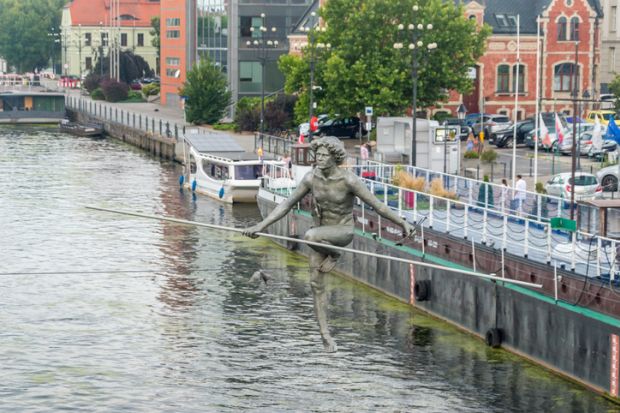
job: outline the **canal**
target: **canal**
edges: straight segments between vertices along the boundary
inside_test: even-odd
[[[227,226],[244,227],[260,219],[256,206],[228,206],[200,196],[178,190],[179,165],[158,160],[112,139],[94,140],[64,135],[51,128],[0,128],[0,363],[2,370],[0,401],[1,411],[120,411],[173,412],[304,411],[339,412],[361,411],[480,412],[604,412],[620,410],[605,399],[505,351],[488,349],[481,341],[358,284],[332,275],[328,281],[328,311],[330,330],[339,347],[336,353],[325,353],[315,318],[306,261],[266,240],[253,240],[231,233],[108,214],[85,209],[85,204],[159,214]],[[260,268],[272,276],[268,283],[249,283],[252,274]]]

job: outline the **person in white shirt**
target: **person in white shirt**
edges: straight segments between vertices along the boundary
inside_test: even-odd
[[[527,185],[525,181],[520,174],[516,176],[518,177],[515,185],[515,193],[514,198],[516,205],[517,213],[522,216],[523,210],[523,205],[525,201],[526,197]]]

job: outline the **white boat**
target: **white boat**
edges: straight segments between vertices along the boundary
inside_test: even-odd
[[[260,158],[256,153],[247,152],[229,135],[213,133],[205,134],[193,133],[185,136],[185,165],[189,165],[184,175],[180,180],[181,185],[190,189],[194,192],[212,197],[226,203],[255,203],[262,177],[270,172],[271,169],[284,164],[273,159]]]

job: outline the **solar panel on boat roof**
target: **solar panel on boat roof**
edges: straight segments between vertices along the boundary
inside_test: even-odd
[[[221,134],[186,134],[185,138],[191,146],[195,148],[199,152],[211,153],[216,152],[244,152],[244,149],[236,142],[234,138],[229,135]]]

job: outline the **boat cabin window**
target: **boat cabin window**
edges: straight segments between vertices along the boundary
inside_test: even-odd
[[[240,180],[254,180],[259,178],[262,176],[262,172],[263,166],[261,165],[240,165],[235,167],[235,179]]]
[[[297,165],[306,166],[311,166],[315,161],[315,153],[311,150],[310,145],[305,144],[303,145],[293,145],[293,163]]]
[[[207,160],[203,160],[203,169],[206,174],[210,177],[217,179],[229,179],[229,171],[228,166],[216,164],[212,163]]]
[[[191,174],[195,174],[197,169],[196,165],[196,161],[194,157],[192,157],[194,156],[190,157],[190,172]]]

